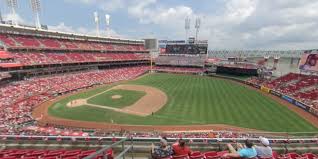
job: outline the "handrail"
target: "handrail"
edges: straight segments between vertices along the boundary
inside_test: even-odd
[[[128,146],[124,151],[123,151],[114,158],[117,159],[118,159],[125,155],[127,151],[128,151],[133,148],[133,145]]]
[[[90,155],[84,158],[85,159],[90,159],[94,158],[98,155],[104,152],[110,148],[111,148],[118,145],[119,144],[120,144],[126,141],[127,139],[128,138],[124,138],[119,141],[110,145],[106,146],[105,147]]]

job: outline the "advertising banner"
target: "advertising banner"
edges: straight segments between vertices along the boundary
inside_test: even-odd
[[[290,103],[294,104],[294,99],[291,98],[285,95],[283,95],[282,98]]]
[[[307,111],[309,111],[309,106],[306,105],[301,102],[297,101],[295,101],[295,105]]]
[[[282,95],[280,93],[273,90],[271,90],[270,93],[278,97],[281,97]]]
[[[261,90],[267,93],[270,93],[270,88],[264,87],[266,86],[261,86]]]
[[[253,86],[258,89],[262,88],[261,87],[260,85],[254,84]]]

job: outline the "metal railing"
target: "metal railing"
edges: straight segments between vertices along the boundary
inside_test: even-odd
[[[110,148],[114,148],[116,146],[121,144],[121,153],[120,153],[114,158],[117,159],[121,158],[125,159],[125,155],[129,150],[131,153],[131,154],[132,159],[134,155],[133,154],[133,139],[124,138],[119,141],[110,145],[106,146],[102,148],[96,152],[84,158],[85,159],[91,159],[95,158],[100,155],[102,155],[104,159],[107,159],[108,157],[107,149],[108,151]],[[125,142],[128,140],[130,140],[130,144],[126,149],[125,146]]]

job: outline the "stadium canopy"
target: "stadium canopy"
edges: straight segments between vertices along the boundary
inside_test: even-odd
[[[55,31],[46,30],[33,28],[20,26],[14,26],[6,24],[0,24],[0,33],[13,34],[25,35],[29,35],[43,37],[51,37],[64,39],[79,40],[83,40],[101,42],[117,43],[122,44],[144,44],[144,40],[125,39],[123,38],[104,37],[100,37],[88,35],[72,33],[61,32]]]

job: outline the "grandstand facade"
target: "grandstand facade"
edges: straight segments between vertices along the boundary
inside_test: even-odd
[[[128,65],[149,64],[149,52],[144,49],[144,41],[93,37],[82,35],[78,35],[46,31],[39,31],[34,29],[24,28],[14,28],[3,25],[1,25],[0,39],[3,50],[1,52],[1,64],[0,69],[3,71],[9,71],[14,78],[22,79],[26,76],[41,74],[48,74],[59,73],[67,71],[86,70],[97,68],[101,68],[110,67],[116,65]]]

